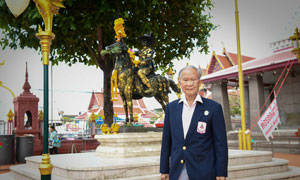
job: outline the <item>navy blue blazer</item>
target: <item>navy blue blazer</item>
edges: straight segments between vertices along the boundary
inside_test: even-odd
[[[169,174],[171,180],[177,180],[185,163],[187,171],[190,180],[215,180],[217,176],[223,176],[227,177],[228,153],[226,130],[222,107],[217,102],[202,97],[203,103],[197,102],[185,140],[184,138],[182,120],[183,102],[179,103],[179,99],[172,102],[167,105],[165,114],[160,161],[160,173]],[[198,124],[207,126],[203,128],[203,126],[199,128]]]

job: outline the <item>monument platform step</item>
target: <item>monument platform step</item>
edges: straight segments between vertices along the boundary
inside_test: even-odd
[[[230,149],[229,152],[229,160],[228,165],[230,166],[246,164],[258,163],[263,162],[267,162],[272,161],[272,152],[266,151],[248,151],[234,150]]]
[[[54,166],[52,172],[52,179],[117,179],[122,180],[131,179],[140,180],[159,179],[159,163],[160,157],[158,156],[137,157],[131,158],[115,158],[101,157],[97,156],[93,153],[87,153],[65,154],[50,155],[51,164]],[[228,179],[233,179],[262,176],[277,173],[289,173],[288,164],[287,160],[272,158],[272,153],[263,151],[251,151],[229,150],[229,175]],[[14,179],[23,179],[27,180],[36,179],[40,179],[40,175],[38,167],[41,162],[41,156],[25,157],[26,164],[11,166],[11,173]]]
[[[40,172],[39,169],[35,168],[31,168],[25,165],[26,164],[20,164],[22,165],[11,166],[10,169],[11,170],[9,174],[11,179],[16,180],[40,180],[41,178]],[[62,177],[56,176],[55,174],[51,174],[51,179],[54,180],[70,180],[70,179]],[[0,175],[0,179],[2,178]]]
[[[112,158],[99,157],[92,153],[78,153],[76,154],[66,154],[50,155],[51,164],[54,166],[52,172],[52,174],[62,177],[72,179],[109,179],[124,178],[136,176],[148,175],[155,174],[159,172],[159,156],[153,156],[130,158],[118,158],[120,159]],[[41,162],[41,156],[32,156],[26,158],[26,164],[29,168],[38,169],[38,167]]]
[[[288,171],[288,160],[280,159],[273,158],[272,161],[267,162],[263,162],[248,164],[237,165],[231,166],[228,167],[228,179],[236,179],[240,178],[257,176],[274,173],[284,172]]]
[[[127,178],[123,178],[113,179],[116,180],[159,180],[161,179],[161,175],[159,174],[155,174],[153,175],[138,176],[134,177]],[[111,178],[110,180],[112,180]]]
[[[96,150],[95,155],[100,157],[121,158],[137,157],[152,156],[156,156],[160,155],[161,146],[162,132],[143,132],[141,133],[125,133],[106,135],[96,135],[95,138],[100,144]]]
[[[257,176],[251,177],[235,179],[238,180],[300,180],[300,168],[291,166],[289,166],[288,171],[284,172],[270,174]]]

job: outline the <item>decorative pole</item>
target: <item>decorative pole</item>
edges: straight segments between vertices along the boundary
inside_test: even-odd
[[[51,179],[51,174],[53,166],[50,162],[50,157],[48,151],[48,137],[49,115],[49,93],[48,95],[49,86],[48,75],[49,57],[51,42],[55,37],[54,33],[52,33],[53,18],[53,14],[58,14],[59,7],[64,8],[64,7],[61,3],[62,0],[34,0],[34,1],[39,12],[43,19],[45,26],[45,32],[39,25],[39,30],[36,36],[40,41],[43,59],[44,77],[44,124],[43,131],[44,129],[43,144],[43,149],[42,162],[39,167],[41,175],[41,180],[46,180]]]
[[[96,116],[93,111],[92,114],[91,114],[89,119],[91,126],[91,130],[90,135],[91,133],[91,138],[94,138],[95,132],[95,121],[97,117]]]
[[[242,139],[239,140],[240,141],[242,140],[242,144],[243,150],[246,150],[246,138],[245,134],[246,130],[245,116],[245,112],[244,93],[244,84],[243,77],[241,53],[240,42],[240,38],[239,21],[238,2],[239,1],[235,0],[235,9],[236,27],[236,34],[237,42],[238,60],[238,71],[239,81],[240,97],[241,115],[242,136]]]
[[[8,119],[6,120],[8,120],[7,125],[7,133],[8,135],[12,135],[12,130],[13,126],[12,125],[14,114],[11,110],[12,109],[10,109],[7,115]]]
[[[39,167],[41,175],[41,180],[50,180],[51,178],[52,165],[50,163],[50,157],[48,153],[48,122],[49,116],[48,109],[49,102],[48,104],[49,99],[48,92],[48,73],[49,57],[51,42],[55,37],[55,36],[52,32],[53,18],[53,14],[58,14],[59,8],[65,8],[63,4],[62,5],[62,0],[33,0],[35,3],[40,15],[41,15],[44,22],[45,27],[45,31],[43,31],[40,25],[38,32],[36,36],[40,41],[43,59],[44,73],[44,135],[43,148],[42,163]],[[5,0],[6,3],[10,10],[14,15],[16,17],[22,13],[27,7],[29,3],[29,0],[17,0],[19,1],[11,0]]]
[[[43,137],[44,131],[44,126],[43,128],[44,121],[43,123],[44,119],[44,115],[42,110],[40,110],[39,113],[38,118],[39,116],[39,122],[40,132],[40,136]]]
[[[298,60],[298,63],[300,63],[300,51],[299,44],[300,34],[298,30],[298,28],[296,28],[295,31],[294,35],[290,37],[290,40],[292,40],[292,44],[294,49],[292,51],[296,56]]]

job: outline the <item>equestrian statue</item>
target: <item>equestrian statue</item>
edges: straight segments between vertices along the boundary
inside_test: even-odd
[[[164,111],[169,101],[168,93],[172,93],[169,88],[170,86],[175,93],[180,93],[180,89],[173,80],[168,79],[165,77],[154,73],[153,59],[154,51],[151,47],[154,41],[154,38],[152,34],[146,34],[139,38],[144,47],[141,51],[134,52],[125,45],[124,38],[126,36],[123,25],[124,21],[120,18],[115,21],[116,42],[101,51],[101,55],[103,56],[107,54],[110,54],[114,56],[114,62],[115,68],[112,77],[115,81],[115,87],[117,86],[119,90],[121,97],[123,101],[123,105],[126,115],[126,123],[129,123],[133,122],[133,112],[132,99],[140,99],[144,97],[154,97],[161,105]],[[112,97],[116,97],[117,93],[115,89],[115,94],[112,93]],[[135,56],[139,56],[139,60],[135,60]],[[130,119],[128,116],[128,109],[129,111]],[[112,89],[114,88],[112,82]]]

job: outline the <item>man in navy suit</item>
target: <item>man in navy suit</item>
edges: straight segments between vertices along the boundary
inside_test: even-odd
[[[183,68],[179,73],[180,83],[182,90],[184,93],[181,98],[172,102],[167,105],[165,115],[160,163],[161,180],[225,180],[227,176],[228,156],[228,151],[225,122],[221,105],[212,100],[201,97],[198,92],[199,92],[201,72],[198,68],[190,65]]]

